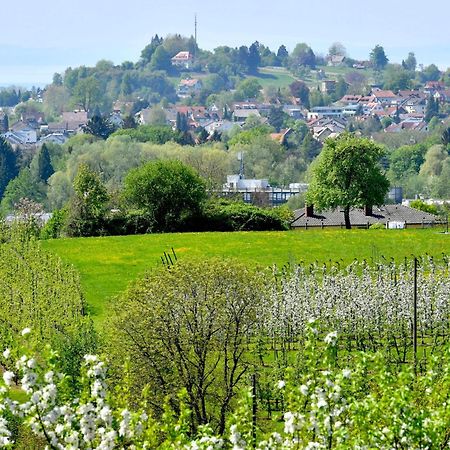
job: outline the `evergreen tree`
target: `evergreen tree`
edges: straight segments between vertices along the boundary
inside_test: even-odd
[[[115,130],[115,128],[108,119],[103,117],[99,115],[94,115],[83,128],[84,132],[100,138],[106,140]]]
[[[9,119],[7,114],[3,114],[3,115],[0,121],[0,131],[3,132],[3,133],[8,131],[9,129]]]
[[[4,192],[10,180],[16,177],[19,173],[16,154],[8,143],[0,136],[0,198],[3,197]]]
[[[383,47],[379,45],[376,45],[372,50],[370,54],[370,60],[375,70],[383,70],[387,64],[389,60],[386,55]]]
[[[37,165],[37,172],[38,178],[45,182],[48,180],[51,175],[55,172],[51,162],[50,154],[46,145],[44,144],[39,152],[38,156]]]
[[[122,128],[125,129],[132,129],[137,128],[137,124],[136,121],[133,116],[129,115],[128,115],[124,117],[123,122]]]
[[[258,69],[259,64],[260,66],[261,58],[259,50],[259,44],[256,40],[256,42],[252,44],[249,48],[248,61],[248,69],[250,73],[255,73],[259,70]]]
[[[439,105],[432,95],[430,95],[426,106],[425,115],[425,120],[428,124],[430,122],[432,118],[438,116],[439,112]]]
[[[288,51],[287,50],[285,45],[281,45],[278,50],[277,53],[277,57],[281,59],[282,60],[286,59],[289,55]]]

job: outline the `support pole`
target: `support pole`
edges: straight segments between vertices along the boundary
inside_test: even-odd
[[[414,362],[414,366],[415,374],[417,371],[417,270],[418,262],[416,257],[414,257],[414,282],[413,305],[413,340]]]

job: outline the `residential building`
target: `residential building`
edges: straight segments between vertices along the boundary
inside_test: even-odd
[[[172,65],[181,68],[188,69],[191,67],[194,60],[194,56],[188,51],[180,51],[180,52],[175,55],[175,56],[171,58],[171,61]]]
[[[182,98],[186,98],[199,92],[202,88],[202,83],[200,80],[196,79],[183,79],[185,80],[181,80],[179,84],[177,89],[177,93],[178,97]]]

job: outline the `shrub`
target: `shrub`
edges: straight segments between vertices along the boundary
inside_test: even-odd
[[[203,212],[202,223],[198,225],[203,229],[210,231],[255,231],[278,230],[288,230],[292,215],[288,208],[284,207],[266,209],[241,202],[237,202],[224,199],[211,199],[207,204]]]
[[[60,237],[65,225],[67,218],[67,209],[61,209],[59,210],[54,210],[51,217],[43,227],[40,234],[41,239],[55,239]]]

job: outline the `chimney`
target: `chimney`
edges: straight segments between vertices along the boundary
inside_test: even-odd
[[[314,215],[314,206],[312,205],[305,205],[305,209],[306,217],[313,217]]]
[[[364,212],[365,216],[372,216],[373,214],[372,206],[371,205],[369,206],[370,205],[365,205],[364,208]]]

